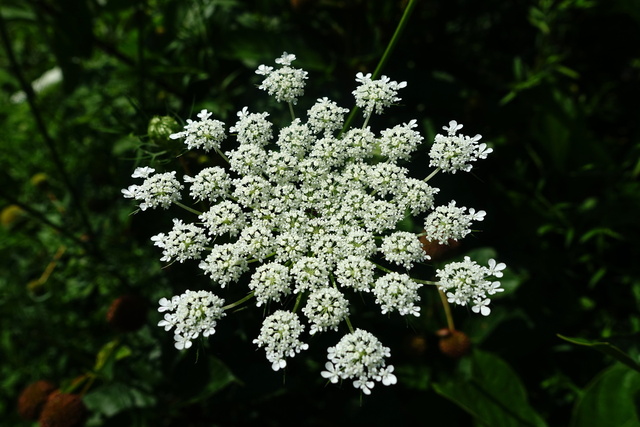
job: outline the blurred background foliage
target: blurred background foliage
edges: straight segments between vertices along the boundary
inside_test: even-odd
[[[205,108],[229,123],[244,105],[279,118],[288,112],[257,89],[256,67],[290,51],[311,75],[300,111],[325,95],[350,108],[355,73],[373,71],[401,17],[407,1],[323,0],[252,1],[216,0],[4,0],[1,5],[3,46],[0,62],[0,319],[0,417],[6,425],[31,425],[17,417],[16,398],[27,384],[46,378],[67,391],[83,392],[91,426],[191,426],[278,425],[395,424],[522,426],[526,425],[639,426],[640,263],[637,240],[640,236],[640,4],[633,0],[418,1],[408,25],[383,74],[408,83],[399,106],[371,122],[375,131],[416,117],[428,142],[451,118],[463,123],[468,134],[480,133],[496,150],[469,175],[437,176],[433,184],[442,188],[438,204],[452,199],[489,212],[481,230],[446,255],[449,260],[472,252],[479,260],[494,256],[508,264],[507,295],[494,303],[493,315],[484,319],[460,309],[454,311],[458,329],[470,336],[473,352],[455,361],[440,353],[435,331],[446,326],[437,296],[424,294],[423,316],[410,324],[393,317],[381,320],[360,313],[391,349],[400,384],[377,389],[363,400],[350,385],[326,386],[318,374],[325,360],[324,349],[338,338],[319,337],[312,351],[291,361],[284,376],[274,372],[250,341],[258,333],[261,314],[248,311],[226,317],[215,336],[184,354],[173,349],[171,336],[157,327],[156,301],[181,289],[207,289],[208,283],[192,266],[174,265],[164,269],[148,238],[171,227],[170,217],[161,211],[130,216],[134,205],[120,196],[137,164],[189,172],[215,160],[189,154],[176,158],[176,147],[147,133],[148,120],[159,114],[182,120]],[[149,313],[140,329],[129,333],[108,321],[113,302],[124,295],[134,296],[136,313]],[[427,143],[410,166],[426,176]]]

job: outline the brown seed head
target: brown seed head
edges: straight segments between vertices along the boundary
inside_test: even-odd
[[[41,380],[28,385],[21,393],[18,400],[18,412],[23,419],[37,421],[44,405],[48,397],[56,388],[54,384],[49,381]]]
[[[435,333],[440,337],[439,344],[439,348],[442,353],[447,356],[454,359],[460,358],[469,353],[471,346],[470,338],[463,332],[455,330],[442,329]]]
[[[75,394],[62,393],[59,391],[55,391],[49,397],[41,412],[39,420],[41,427],[79,427],[83,426],[88,416],[88,411],[80,396]]]

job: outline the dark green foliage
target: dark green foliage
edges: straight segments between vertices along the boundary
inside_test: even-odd
[[[147,130],[153,116],[169,116],[179,123],[206,108],[228,123],[245,104],[257,112],[267,108],[276,119],[289,113],[256,88],[255,68],[289,51],[297,55],[297,64],[311,74],[301,110],[323,95],[351,108],[355,73],[373,71],[395,29],[406,1],[345,1],[121,0],[4,0],[0,8],[7,45],[0,52],[0,272],[0,417],[6,425],[21,425],[15,406],[20,392],[27,384],[46,379],[68,392],[84,392],[92,426],[153,426],[308,425],[523,425],[522,417],[531,425],[639,425],[640,379],[630,366],[639,362],[640,312],[640,264],[637,259],[640,219],[640,6],[632,0],[420,1],[383,74],[408,83],[401,104],[371,123],[375,130],[416,118],[427,141],[410,166],[417,171],[427,171],[429,140],[451,119],[463,123],[469,134],[481,133],[495,151],[469,175],[438,176],[433,180],[446,196],[489,213],[481,229],[448,255],[457,258],[473,251],[479,261],[493,257],[508,264],[504,296],[494,302],[492,315],[486,318],[455,309],[456,327],[471,337],[473,352],[456,361],[438,354],[436,331],[447,326],[437,296],[423,292],[423,316],[409,324],[393,316],[383,321],[367,317],[365,304],[354,307],[391,351],[400,384],[375,388],[372,396],[361,399],[350,384],[326,386],[319,373],[325,361],[324,347],[337,343],[336,334],[315,338],[308,353],[291,360],[285,373],[275,373],[251,341],[258,333],[261,313],[248,310],[225,317],[214,336],[183,353],[174,350],[171,334],[158,327],[157,301],[182,289],[206,289],[209,283],[192,264],[163,267],[149,237],[169,229],[174,211],[130,215],[134,205],[120,195],[136,165],[189,173],[215,160],[186,154]],[[112,300],[129,293],[141,296],[151,307],[146,325],[136,332],[118,333],[105,320]],[[14,95],[56,66],[65,80],[25,97]],[[230,288],[230,296],[240,298],[244,290]]]

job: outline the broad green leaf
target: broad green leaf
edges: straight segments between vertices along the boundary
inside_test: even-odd
[[[206,355],[197,356],[195,351],[193,354],[188,354],[180,360],[174,369],[173,374],[176,378],[174,382],[172,391],[186,402],[192,403],[204,400],[215,393],[221,390],[233,382],[238,381],[228,367],[217,358],[210,355]]]
[[[101,413],[108,417],[110,417],[124,410],[135,408],[142,408],[154,405],[156,401],[152,395],[146,394],[139,390],[120,383],[110,383],[97,388],[86,395],[83,400],[91,412]]]
[[[640,421],[638,411],[638,400],[640,396],[640,373],[630,369],[623,365],[617,364],[600,373],[587,388],[584,394],[574,408],[571,426],[576,427],[600,427],[605,426],[628,427],[640,427]]]
[[[494,427],[541,427],[546,425],[542,418],[532,409],[527,400],[527,394],[517,375],[508,364],[495,355],[475,350],[471,356],[471,376],[466,378],[458,378],[445,383],[433,383],[436,392],[459,406],[472,416],[479,424]]]
[[[564,340],[574,344],[590,347],[612,357],[634,370],[640,372],[640,364],[633,359],[617,347],[607,342],[590,341],[585,339],[577,338],[572,338],[557,334],[558,337]]]

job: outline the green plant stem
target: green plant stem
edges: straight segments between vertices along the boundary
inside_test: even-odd
[[[454,331],[455,330],[455,326],[454,322],[449,303],[443,291],[439,288],[438,287],[438,292],[443,305],[444,310],[447,321],[447,324],[450,331]]]
[[[392,37],[374,71],[371,78],[374,80],[378,78],[396,46],[400,37],[404,30],[418,0],[409,0],[402,17]],[[340,134],[344,133],[349,128],[360,107],[354,106],[349,114]]]
[[[289,110],[291,115],[292,121],[295,120],[295,115],[292,103],[290,102],[288,102]]]
[[[228,157],[218,148],[216,147],[214,147],[214,149],[219,156],[228,164],[230,164]]]
[[[201,215],[202,213],[178,201],[174,201],[173,203],[178,206],[188,211],[197,215]]]
[[[411,278],[412,281],[423,284],[427,285],[434,286],[438,285],[438,282],[424,280],[413,278]]]
[[[302,300],[302,293],[299,293],[296,299],[296,301],[294,307],[292,311],[293,312],[295,313],[297,311]]]
[[[222,307],[223,310],[228,310],[236,307],[252,298],[254,296],[254,292],[253,291],[248,294],[248,295],[237,301],[228,305]]]
[[[344,318],[350,332],[353,333],[354,333],[354,329],[352,325],[348,316]]]
[[[423,180],[426,182],[427,182],[432,178],[438,173],[441,171],[441,168],[438,168],[436,169]]]

